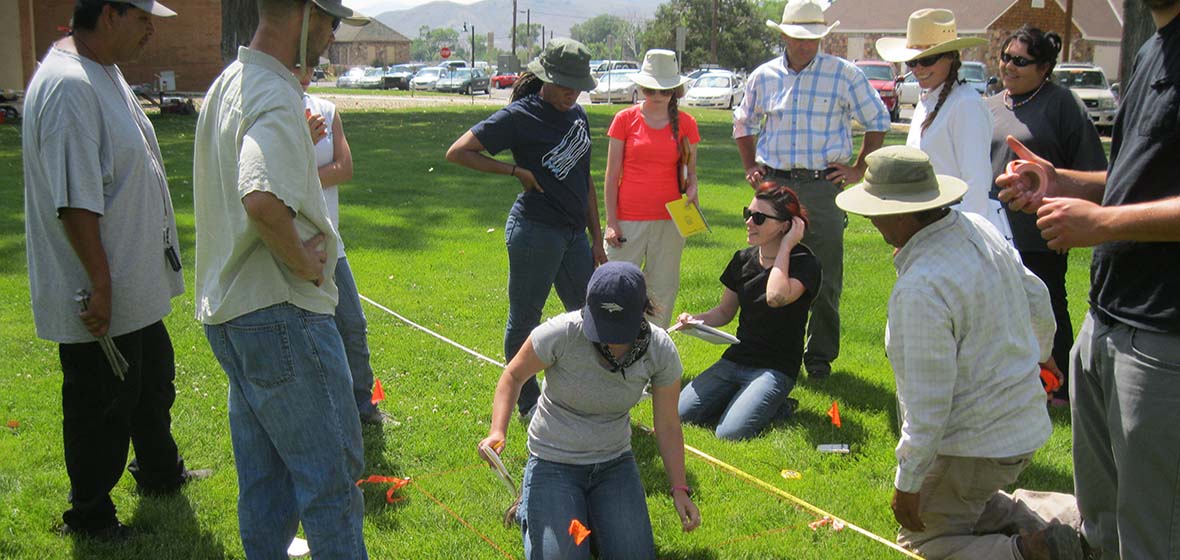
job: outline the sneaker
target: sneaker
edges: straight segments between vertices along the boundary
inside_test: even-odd
[[[783,404],[772,418],[772,423],[786,422],[793,416],[798,407],[799,403],[797,399],[788,397]]]
[[[1053,524],[1041,530],[1031,534],[1023,534],[1019,536],[1017,541],[1022,557],[1026,560],[1084,560],[1087,556],[1083,553],[1082,540],[1078,532],[1070,526],[1059,524]]]
[[[135,535],[136,531],[131,527],[117,521],[112,525],[99,529],[80,529],[72,527],[68,524],[63,526],[61,533],[63,536],[67,536],[90,539],[106,543],[120,543],[125,541]]]
[[[827,362],[815,362],[805,366],[809,379],[826,379],[830,377],[831,373],[831,365]]]
[[[400,422],[395,420],[391,415],[379,409],[371,415],[362,415],[360,418],[362,424],[373,426],[379,426],[388,425],[393,427],[400,426]]]
[[[183,486],[193,481],[206,479],[211,477],[213,473],[213,469],[185,469],[181,474],[181,482],[175,486],[166,488],[151,488],[137,485],[137,490],[139,494],[151,497],[159,497],[172,495],[178,493]]]

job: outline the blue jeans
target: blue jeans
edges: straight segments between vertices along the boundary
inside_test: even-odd
[[[716,422],[716,436],[723,439],[737,440],[756,436],[768,425],[786,401],[795,383],[794,379],[777,370],[746,366],[723,358],[700,374],[684,387],[679,398],[679,413],[682,421],[700,425],[711,425]]]
[[[588,282],[593,270],[593,259],[585,229],[555,227],[509,215],[505,227],[505,236],[509,259],[509,274],[508,283],[509,309],[504,338],[505,360],[510,362],[533,329],[539,325],[551,286],[555,288],[566,310],[572,311],[583,307]],[[535,378],[531,378],[522,386],[517,405],[522,414],[531,410],[539,398],[540,390]]]
[[[526,560],[582,559],[589,558],[592,542],[598,559],[655,559],[654,540],[643,487],[633,454],[629,451],[615,459],[597,464],[575,465],[552,462],[531,455],[525,469],[521,503],[517,513],[521,522]],[[568,529],[574,518],[591,530],[590,538],[579,546],[575,544]]]
[[[353,276],[346,257],[340,257],[336,265],[335,278],[339,293],[339,299],[334,317],[336,325],[344,344],[348,367],[351,373],[353,393],[359,414],[363,418],[371,418],[378,413],[376,405],[371,402],[374,377],[370,362],[370,355],[367,339],[367,323]]]
[[[260,309],[218,325],[205,325],[206,336],[229,381],[229,421],[239,488],[238,511],[240,536],[246,556],[252,560],[287,560],[286,550],[301,520],[314,558],[367,559],[362,531],[363,497],[355,483],[361,476],[364,461],[359,418],[353,397],[343,346],[332,316],[305,311],[287,303]]]

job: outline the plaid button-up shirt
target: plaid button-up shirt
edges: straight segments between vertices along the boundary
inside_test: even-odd
[[[866,130],[884,132],[890,129],[889,112],[861,70],[851,63],[835,56],[819,53],[800,73],[789,70],[785,54],[763,64],[751,74],[745,88],[745,98],[733,113],[733,138],[757,135],[756,160],[772,168],[783,169],[798,168],[823,169],[831,162],[845,162],[852,156],[851,117],[864,125]]]

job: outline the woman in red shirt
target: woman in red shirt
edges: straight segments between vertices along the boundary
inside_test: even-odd
[[[643,268],[655,312],[649,320],[665,329],[670,322],[679,285],[679,270],[684,241],[671,219],[665,205],[686,195],[693,203],[697,203],[696,146],[701,139],[694,117],[678,110],[678,100],[684,93],[686,78],[680,75],[674,51],[654,49],[646,53],[642,70],[632,77],[643,93],[644,101],[617,113],[608,131],[609,141],[604,196],[607,215],[606,252],[609,259],[631,262]]]

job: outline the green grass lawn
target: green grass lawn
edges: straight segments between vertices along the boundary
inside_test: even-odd
[[[55,345],[34,338],[24,254],[20,128],[0,125],[0,245],[0,353],[0,420],[20,422],[18,428],[0,430],[0,558],[40,559],[59,558],[242,558],[236,519],[236,480],[226,412],[226,382],[193,315],[192,277],[193,237],[191,168],[194,117],[154,117],[167,163],[190,291],[177,299],[167,321],[177,354],[177,400],[173,410],[175,436],[190,468],[215,468],[215,475],[168,499],[139,498],[130,476],[123,477],[113,494],[121,519],[148,531],[117,548],[57,536],[69,488],[61,444],[60,375]],[[492,110],[488,108],[431,108],[348,114],[347,129],[356,164],[355,179],[342,188],[342,232],[361,292],[407,317],[496,359],[501,359],[507,270],[502,224],[520,186],[508,177],[479,174],[444,162],[443,155],[450,142]],[[389,396],[382,406],[402,423],[382,430],[365,429],[367,473],[413,478],[397,504],[385,504],[383,488],[366,487],[366,540],[372,558],[478,558],[521,557],[520,533],[499,524],[509,496],[476,456],[475,445],[486,433],[498,369],[420,332],[367,304],[374,369]],[[893,375],[882,348],[887,298],[895,277],[888,248],[867,220],[852,216],[847,230],[842,352],[829,381],[802,380],[792,393],[801,403],[795,419],[755,440],[738,443],[716,441],[709,430],[685,427],[686,442],[779,488],[892,541],[897,527],[889,508],[897,433]],[[697,532],[681,534],[653,439],[636,431],[633,443],[645,484],[661,558],[759,558],[854,559],[903,557],[855,532],[808,529],[814,516],[699,459],[688,458],[689,478],[704,520]],[[690,238],[684,254],[678,312],[708,310],[722,293],[718,278],[733,251],[745,246],[740,210],[749,200],[726,111],[699,111],[701,204],[714,233]],[[1053,411],[1054,435],[1019,481],[1022,487],[1069,492],[1072,486],[1068,413]],[[1085,313],[1089,251],[1073,251],[1068,282],[1075,325]],[[724,348],[675,334],[689,378],[715,361]],[[595,138],[594,179],[601,185],[606,153],[606,128],[617,107],[588,106]],[[517,472],[526,458],[523,427],[512,422],[504,459]],[[853,453],[843,456],[816,453],[821,443],[850,443]],[[839,401],[844,428],[832,427],[825,413],[833,400]],[[635,410],[634,421],[650,425],[650,403]],[[781,469],[801,471],[802,480],[783,480]],[[555,297],[550,299],[547,316],[561,312]]]

